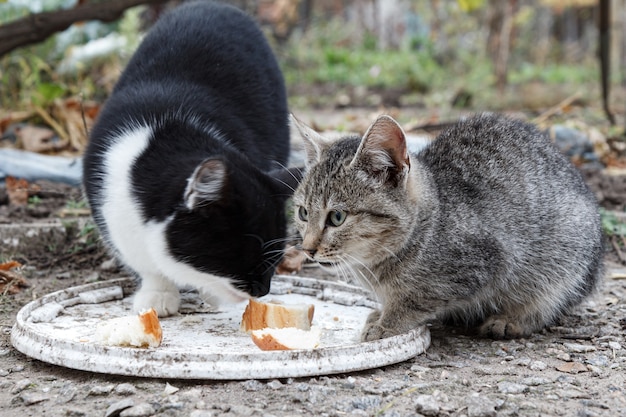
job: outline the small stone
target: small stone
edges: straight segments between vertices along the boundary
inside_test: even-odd
[[[87,283],[97,282],[100,278],[100,274],[96,271],[95,271],[91,273],[86,277],[85,276],[84,282]]]
[[[614,341],[610,341],[609,343],[608,341],[608,346],[613,350],[617,350],[617,351],[622,349],[622,347],[620,343]]]
[[[569,362],[560,365],[555,368],[559,371],[565,373],[576,374],[582,372],[586,372],[588,371],[587,367],[583,364],[578,362]]]
[[[525,378],[520,381],[523,385],[532,386],[536,386],[548,384],[551,382],[549,379],[540,377],[527,377],[529,378]]]
[[[110,394],[113,390],[114,389],[114,385],[98,385],[90,388],[88,395],[95,396],[101,396]]]
[[[360,410],[368,410],[378,408],[382,402],[382,398],[377,395],[369,395],[367,396],[359,397],[352,400],[352,408]]]
[[[31,380],[29,379],[23,379],[21,380],[16,382],[12,390],[11,389],[11,394],[19,394],[33,384]]]
[[[431,368],[421,366],[417,365],[412,365],[410,369],[411,372],[420,373],[425,373],[431,370]]]
[[[45,401],[49,399],[49,397],[40,393],[28,392],[23,392],[20,396],[25,405],[31,405],[36,404],[40,402]]]
[[[562,353],[557,354],[556,358],[566,362],[571,362],[571,356],[570,354],[561,352]]]
[[[278,380],[273,380],[268,383],[267,384],[268,387],[274,390],[277,390],[283,388],[283,384]]]
[[[69,279],[72,277],[72,273],[69,271],[65,271],[67,272],[58,273],[55,275],[56,279],[62,280],[65,279]]]
[[[473,395],[468,397],[466,401],[467,409],[467,417],[496,417],[496,409],[497,403],[487,397],[477,395]]]
[[[100,265],[100,269],[104,271],[113,271],[118,269],[118,264],[116,259],[115,258],[111,258],[111,259],[105,261]]]
[[[529,368],[534,371],[542,371],[546,369],[547,369],[547,365],[545,362],[539,361],[533,361],[532,363],[531,361]]]
[[[156,411],[152,405],[148,403],[143,403],[133,406],[122,411],[119,415],[121,417],[146,417],[154,415]]]
[[[520,394],[528,391],[529,390],[528,386],[521,384],[514,383],[506,381],[498,383],[498,390],[500,393],[511,394]]]
[[[307,383],[297,383],[295,386],[296,390],[300,391],[301,392],[305,392],[310,390],[310,385]]]
[[[596,347],[591,345],[578,344],[572,343],[564,343],[563,346],[571,352],[576,353],[584,353],[591,352],[596,350]]]
[[[594,355],[588,355],[585,362],[588,364],[598,367],[604,367],[609,366],[610,362],[609,358],[605,355],[601,354],[596,354]]]
[[[75,397],[78,391],[77,387],[71,383],[66,383],[60,388],[59,393],[56,402],[60,404],[65,404],[71,402]]]
[[[171,395],[179,391],[179,388],[173,386],[166,382],[166,385],[163,392],[163,395]]]
[[[21,364],[18,364],[12,368],[12,372],[16,373],[19,372],[23,372],[25,368],[25,366]]]
[[[137,391],[136,387],[132,384],[128,383],[124,383],[117,385],[114,390],[116,394],[121,395],[135,395]]]
[[[75,409],[71,408],[65,410],[65,414],[63,414],[67,417],[84,417],[87,415],[86,412],[80,409],[76,408]]]
[[[0,369],[0,377],[4,377],[9,375],[10,373],[10,372],[4,369]]]
[[[215,417],[215,415],[213,412],[206,410],[193,410],[189,415],[189,417]]]
[[[356,386],[356,380],[354,377],[350,376],[342,383],[342,387],[348,389],[354,389]]]
[[[521,358],[511,362],[514,364],[520,366],[530,366],[531,362],[532,362],[530,358]]]
[[[122,400],[112,404],[108,407],[105,413],[105,417],[115,417],[119,416],[122,411],[128,409],[134,405],[134,401],[129,398]]]
[[[435,398],[433,395],[419,395],[416,399],[414,404],[417,412],[425,416],[435,416],[439,414],[440,408],[439,402]]]
[[[588,364],[587,367],[587,369],[591,372],[593,376],[598,376],[602,375],[602,369],[596,366]]]
[[[255,409],[248,407],[244,405],[234,405],[231,407],[229,412],[235,415],[244,416],[251,416],[255,414]]]
[[[250,391],[252,392],[261,390],[265,386],[260,381],[256,380],[247,380],[242,383],[243,387],[246,391]]]
[[[591,398],[590,394],[587,393],[579,390],[573,389],[568,389],[564,390],[561,390],[557,391],[557,394],[560,398],[565,399],[589,399]]]

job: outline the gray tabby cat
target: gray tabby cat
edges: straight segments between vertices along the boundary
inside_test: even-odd
[[[415,155],[408,152],[403,129],[389,116],[380,116],[362,137],[348,137],[331,142],[298,121],[293,121],[305,141],[307,154],[307,173],[294,195],[295,221],[302,238],[302,248],[312,260],[324,265],[333,265],[345,275],[352,274],[377,295],[383,309],[370,314],[362,334],[362,340],[373,340],[402,333],[438,318],[469,326],[479,325],[480,334],[495,338],[513,338],[526,336],[551,324],[593,291],[602,276],[603,239],[597,203],[576,169],[536,128],[526,123],[495,115],[486,114],[468,118],[442,133],[425,149]]]

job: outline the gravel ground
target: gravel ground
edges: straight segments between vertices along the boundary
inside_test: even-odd
[[[119,416],[124,417],[157,416],[291,416],[296,415],[341,416],[345,415],[390,416],[626,416],[626,343],[624,336],[626,325],[626,281],[618,275],[624,270],[614,266],[601,292],[557,326],[524,340],[498,341],[482,339],[454,328],[432,327],[432,344],[426,353],[400,364],[358,373],[283,380],[251,380],[226,382],[146,379],[94,374],[46,364],[23,355],[11,347],[9,337],[14,316],[26,299],[85,282],[87,276],[94,279],[94,271],[52,278],[43,274],[33,274],[30,287],[12,301],[2,303],[0,357],[0,416]],[[105,278],[108,272],[101,270],[95,272]],[[313,269],[305,268],[305,273],[310,276]],[[324,272],[317,270],[317,276],[325,276]]]

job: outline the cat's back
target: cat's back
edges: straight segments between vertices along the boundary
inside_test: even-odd
[[[239,84],[249,87],[254,80],[262,82],[267,76],[275,73],[278,67],[262,32],[254,20],[236,7],[227,4],[211,1],[201,0],[184,4],[167,13],[154,25],[129,63],[124,73],[116,85],[116,90],[121,90],[133,82],[157,80],[162,83],[165,74],[172,79],[187,79],[203,86],[209,85],[218,90],[229,87],[237,89]],[[259,80],[254,78],[263,75]]]
[[[491,200],[499,202],[501,206],[508,204],[541,208],[541,201],[546,202],[567,196],[587,202],[595,209],[595,199],[586,186],[579,172],[559,151],[545,134],[529,123],[494,114],[482,114],[470,117],[458,123],[438,136],[431,145],[418,155],[419,160],[428,167],[441,193],[452,199],[461,199],[469,202]]]

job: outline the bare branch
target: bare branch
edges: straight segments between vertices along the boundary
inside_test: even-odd
[[[0,27],[0,56],[20,47],[40,42],[57,32],[63,31],[74,23],[89,20],[98,20],[106,22],[111,22],[120,18],[125,10],[138,5],[163,3],[168,0],[109,0],[96,3],[87,3],[71,9],[46,12],[32,14],[1,26]]]

